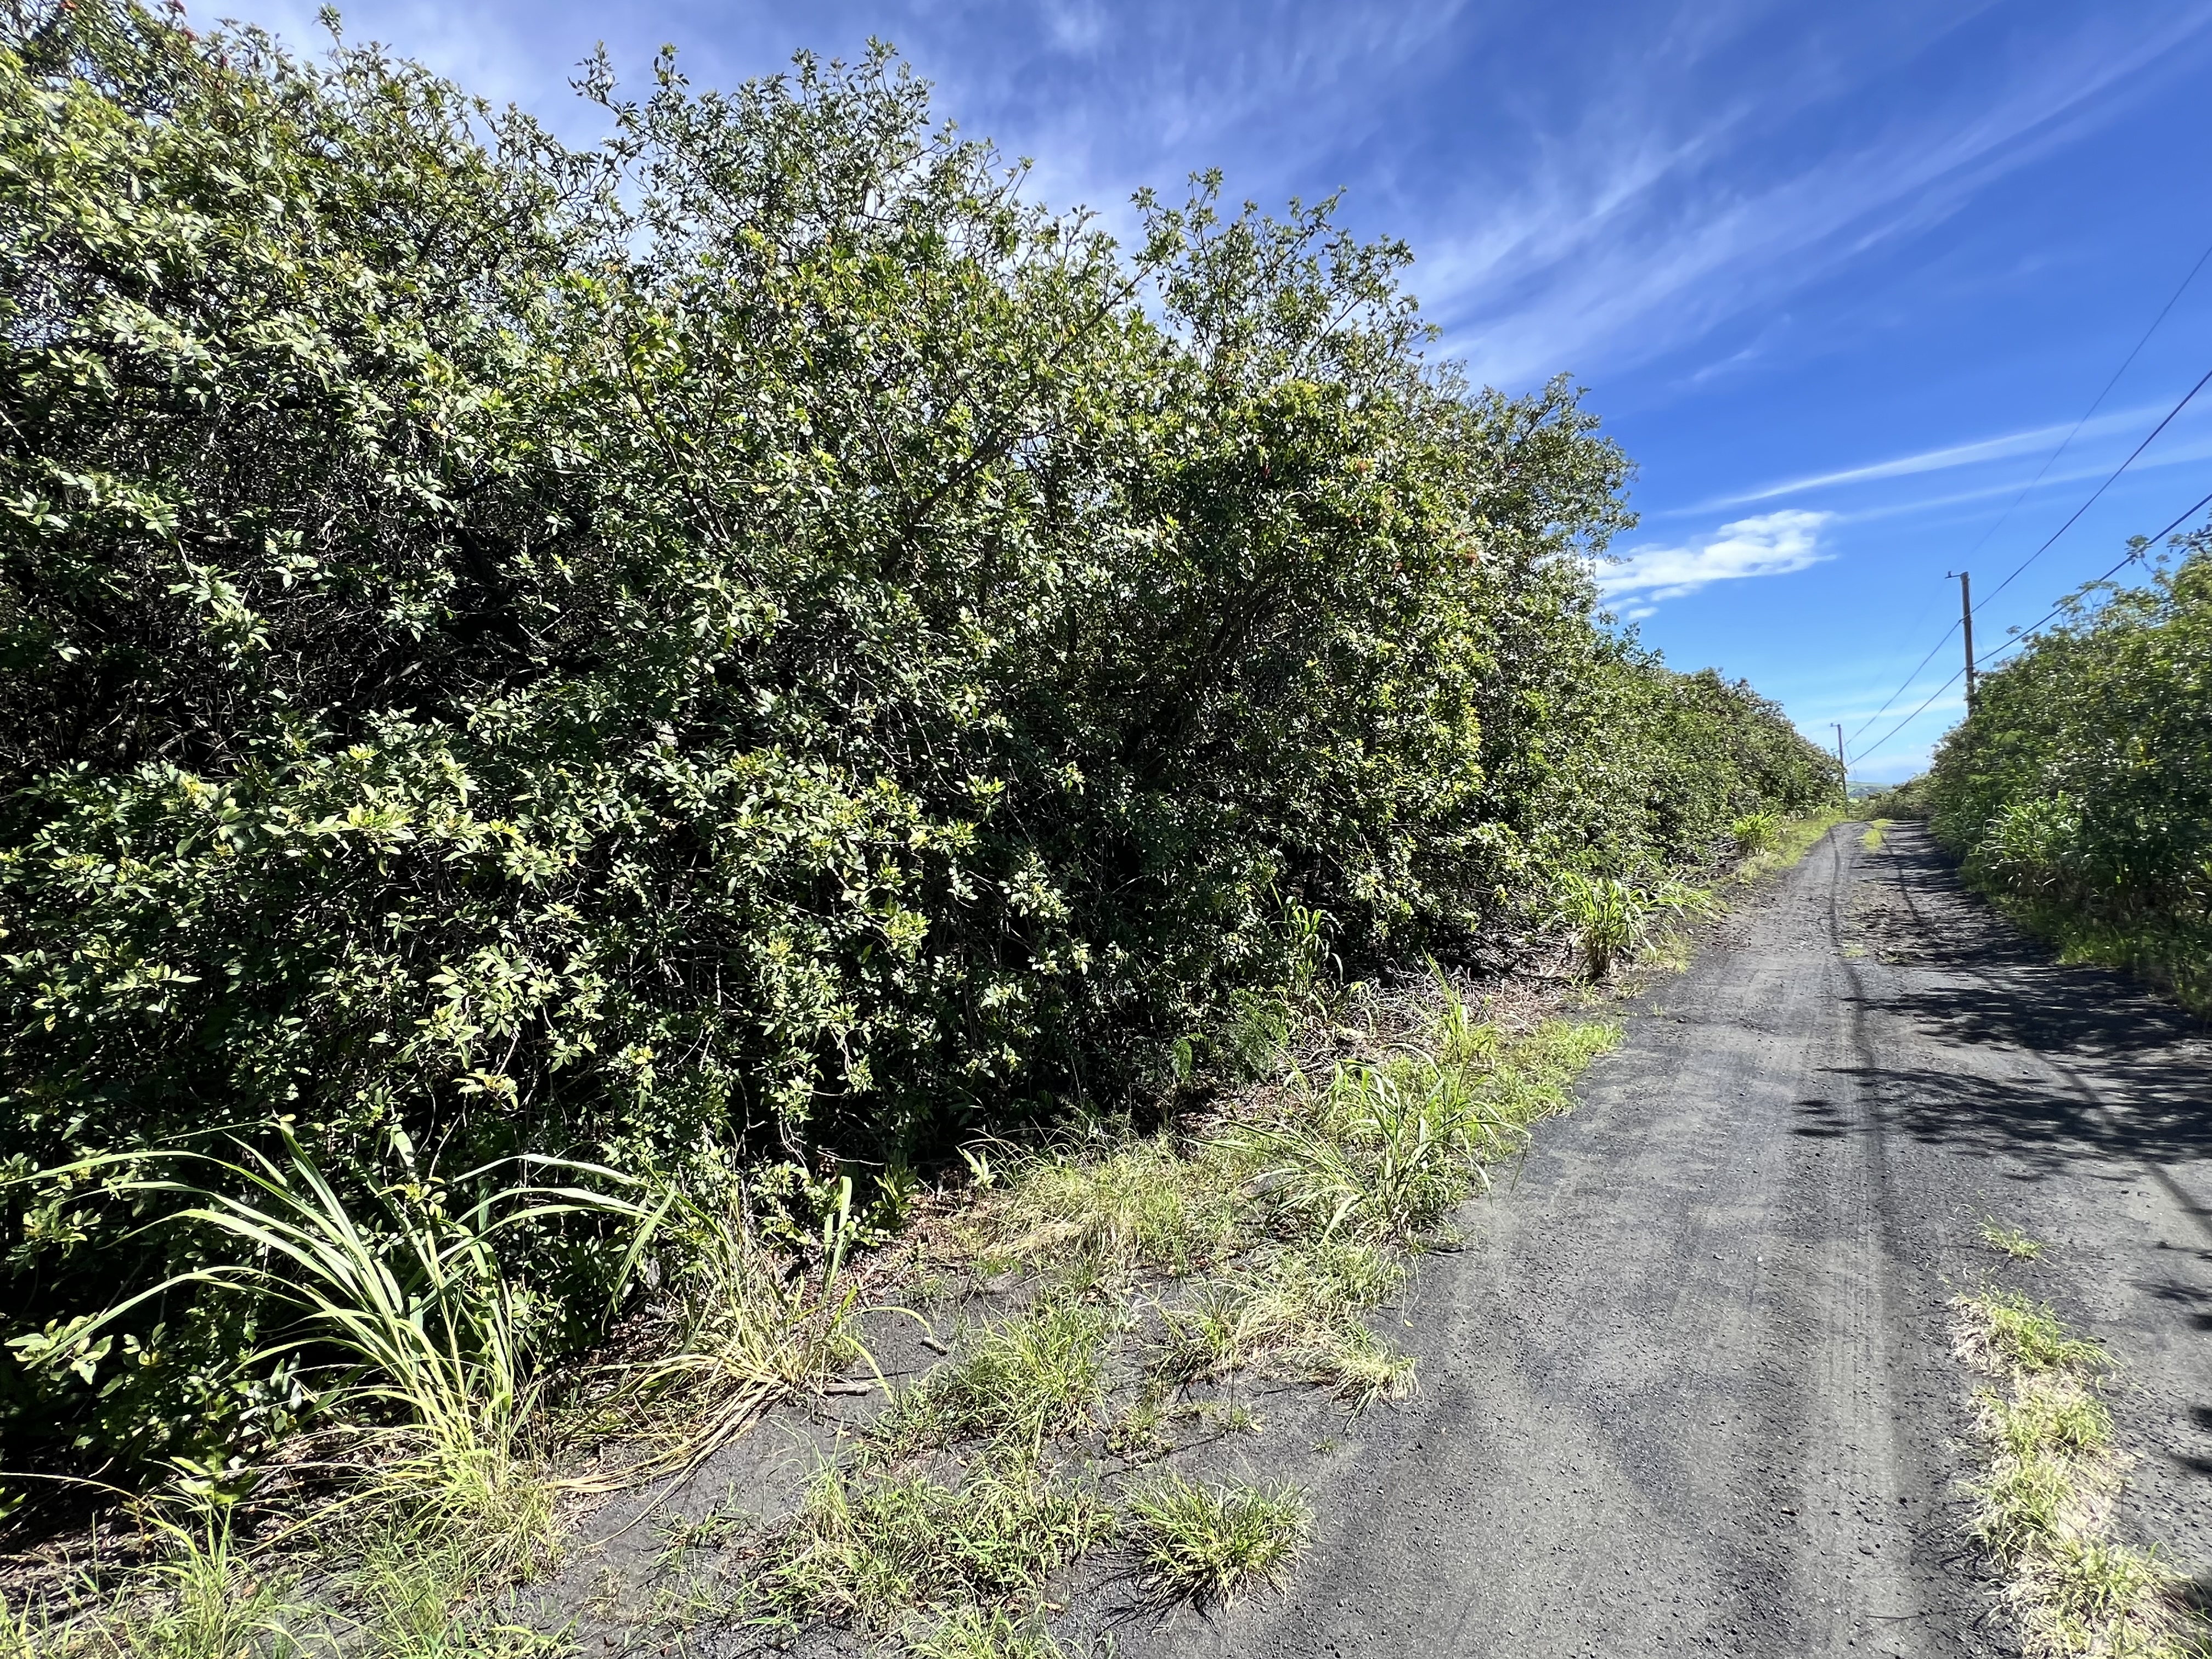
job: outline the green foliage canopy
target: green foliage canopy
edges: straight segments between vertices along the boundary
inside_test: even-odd
[[[125,3],[14,9],[0,58],[0,1121],[17,1179],[213,1135],[295,1136],[343,1182],[376,1190],[529,1149],[651,1168],[703,1153],[907,1155],[949,1134],[1139,1087],[1232,996],[1308,975],[1315,915],[1346,961],[1474,936],[1567,867],[1626,871],[1701,856],[1740,812],[1805,807],[1831,786],[1826,762],[1747,688],[1678,675],[1594,623],[1589,562],[1624,524],[1626,463],[1563,380],[1519,398],[1475,389],[1426,357],[1400,244],[1354,241],[1320,208],[1226,211],[1210,179],[1180,208],[1140,196],[1135,246],[1024,200],[1021,170],[933,123],[927,93],[886,52],[702,94],[664,57],[644,99],[623,99],[603,64],[584,78],[613,136],[585,152],[373,49],[300,62],[252,32],[205,37]],[[143,1237],[119,1189],[60,1173],[9,1189],[10,1307],[27,1357],[72,1357],[42,1329],[174,1267],[180,1242]],[[210,1375],[227,1334],[165,1360],[150,1334],[135,1378],[88,1350],[53,1389],[151,1390]],[[206,1438],[237,1400],[200,1397],[168,1415],[136,1407],[83,1434],[144,1451]],[[558,1305],[590,1266],[550,1246],[521,1271]],[[33,1389],[10,1431],[86,1413]]]
[[[1964,858],[1969,876],[2063,924],[2059,932],[2106,929],[2114,936],[2091,952],[2148,968],[2203,995],[2212,945],[2212,530],[2175,539],[2183,556],[2133,589],[2095,584],[2070,600],[2058,624],[2030,638],[2018,655],[1981,679],[1972,714],[1940,746],[1925,787],[1934,833]]]

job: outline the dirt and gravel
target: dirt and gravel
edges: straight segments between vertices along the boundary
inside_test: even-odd
[[[1729,919],[1689,969],[1626,1008],[1623,1046],[1583,1076],[1571,1115],[1543,1125],[1513,1182],[1466,1211],[1463,1246],[1424,1261],[1392,1338],[1419,1358],[1419,1392],[1355,1418],[1312,1388],[1234,1385],[1265,1422],[1261,1436],[1218,1436],[1171,1459],[1194,1474],[1297,1482],[1314,1498],[1315,1537],[1288,1588],[1222,1609],[1162,1608],[1110,1550],[1054,1587],[1072,1652],[1300,1659],[1326,1656],[1957,1656],[2018,1652],[1982,1555],[1965,1537],[1966,1427],[1976,1376],[1951,1354],[1952,1297],[1991,1279],[2045,1300],[2125,1364],[2111,1399],[2132,1468],[2118,1529],[2160,1550],[2212,1601],[2212,1044],[2198,1021],[2112,973],[2060,966],[1967,893],[1919,830],[1901,825],[1871,851],[1846,824]],[[573,1562],[562,1587],[574,1611],[597,1582],[651,1581],[672,1524],[729,1507],[781,1513],[873,1400],[845,1399],[762,1426],[678,1489],[618,1501],[599,1519],[614,1538]],[[904,1320],[888,1323],[878,1358],[896,1377],[934,1363]],[[585,1645],[639,1651],[633,1610],[577,1626]],[[2021,1229],[2049,1246],[2040,1261],[2013,1261],[1984,1243],[1984,1221]],[[758,1632],[702,1627],[684,1651],[758,1652]],[[869,1651],[851,1636],[816,1629],[797,1644],[809,1655]]]
[[[2059,966],[1966,894],[1919,831],[1899,827],[1875,851],[1846,825],[1735,919],[1692,968],[1630,1013],[1624,1046],[1586,1076],[1574,1114],[1544,1127],[1516,1184],[1471,1212],[1464,1249],[1425,1263],[1398,1338],[1419,1357],[1419,1393],[1358,1419],[1295,1389],[1260,1398],[1269,1431],[1201,1466],[1308,1485],[1318,1510],[1314,1545],[1285,1593],[1211,1613],[1142,1607],[1133,1586],[1104,1583],[1079,1596],[1078,1622],[1107,1625],[1121,1654],[1300,1656],[1950,1655],[2008,1651],[2003,1616],[1960,1523],[1969,1374],[1949,1352],[1949,1297],[1990,1274],[2049,1301],[2126,1364],[2112,1403],[2135,1465],[2119,1526],[2212,1589],[2212,1053],[2197,1023],[2112,974]],[[2021,1227],[2051,1247],[2034,1263],[1999,1258],[1980,1239],[1984,1218]]]

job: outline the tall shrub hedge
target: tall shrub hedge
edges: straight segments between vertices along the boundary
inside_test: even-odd
[[[10,1337],[6,1432],[147,1455],[234,1434],[252,1389],[224,1376],[246,1316],[171,1308],[137,1351],[68,1347],[69,1321],[210,1245],[161,1231],[82,1160],[289,1133],[348,1183],[455,1173],[526,1149],[665,1169],[691,1157],[909,1158],[954,1135],[1132,1094],[1231,999],[1293,981],[1322,947],[1348,963],[1474,938],[1569,866],[1631,872],[1701,856],[1735,812],[1806,806],[1833,785],[1826,761],[1747,688],[1674,673],[1595,623],[1589,562],[1625,523],[1626,462],[1564,380],[1522,398],[1474,388],[1427,356],[1399,244],[1354,241],[1321,209],[1227,210],[1207,179],[1182,207],[1141,197],[1133,243],[1025,200],[1019,168],[934,123],[926,89],[885,54],[699,94],[664,59],[641,100],[586,75],[612,137],[583,151],[374,50],[298,61],[251,32],[206,37],[118,0],[15,8],[0,60],[0,1097]],[[517,1267],[551,1308],[586,1306],[592,1255],[551,1245]]]
[[[1973,712],[1940,745],[1924,788],[1937,838],[1961,856],[1969,878],[2014,903],[2024,917],[2087,957],[2143,969],[2201,1004],[2212,1000],[2212,528],[2176,540],[2182,556],[2132,589],[2090,588],[2076,597],[2058,624],[2032,637],[2016,657],[1981,679]]]

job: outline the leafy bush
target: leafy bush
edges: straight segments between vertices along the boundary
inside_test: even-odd
[[[1827,763],[1748,688],[1683,675],[1594,624],[1589,561],[1624,523],[1626,463],[1565,382],[1508,398],[1428,360],[1397,243],[1356,243],[1321,209],[1225,211],[1210,179],[1181,208],[1141,196],[1136,246],[1023,200],[1018,170],[933,123],[927,91],[884,52],[701,95],[664,59],[641,102],[587,75],[616,137],[584,152],[374,49],[302,64],[252,32],[202,37],[123,0],[52,0],[0,22],[0,1076],[11,1341],[235,1254],[220,1229],[146,1230],[127,1162],[111,1181],[58,1173],[224,1131],[273,1157],[292,1136],[343,1199],[534,1151],[633,1171],[785,1160],[755,1195],[811,1237],[824,1159],[863,1155],[901,1171],[934,1146],[1164,1083],[1177,1040],[1243,1011],[1237,1064],[1264,1060],[1269,1007],[1309,995],[1324,961],[1455,946],[1547,891],[1556,870],[1623,871],[1704,854],[1737,815],[1802,808],[1831,786]],[[187,1297],[180,1284],[107,1356],[13,1372],[0,1399],[8,1440],[136,1455],[228,1443],[254,1403],[252,1298]],[[620,1259],[579,1215],[501,1241],[556,1335],[588,1335]]]
[[[1730,823],[1728,832],[1737,855],[1748,858],[1770,851],[1778,844],[1782,832],[1782,819],[1771,811],[1742,814]]]
[[[1943,741],[1924,786],[1933,833],[1962,858],[1968,876],[2081,955],[2146,970],[2200,1001],[2212,992],[2212,530],[2175,539],[2184,556],[2131,590],[2096,584],[2069,601],[2058,624],[2033,637],[2014,659],[1982,678],[1972,714]]]

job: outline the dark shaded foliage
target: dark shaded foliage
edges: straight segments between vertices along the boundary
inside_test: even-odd
[[[11,1437],[59,1434],[136,1456],[232,1439],[285,1409],[228,1374],[251,1310],[175,1307],[125,1346],[70,1345],[69,1320],[214,1248],[142,1222],[118,1187],[70,1168],[228,1133],[268,1146],[281,1130],[362,1190],[416,1172],[424,1205],[445,1203],[439,1176],[527,1150],[664,1170],[692,1158],[908,1159],[963,1132],[1138,1097],[1230,1002],[1311,976],[1321,949],[1349,963],[1471,939],[1571,867],[1628,872],[1703,856],[1737,812],[1808,806],[1832,786],[1826,762],[1747,688],[1678,675],[1593,624],[1589,562],[1622,524],[1626,462],[1563,381],[1525,398],[1474,390],[1427,361],[1398,245],[1355,243],[1321,209],[1223,213],[1210,180],[1180,210],[1141,198],[1141,246],[1024,203],[1018,169],[933,125],[926,90],[884,55],[697,95],[665,60],[642,103],[588,76],[617,136],[586,154],[374,51],[303,64],[252,33],[204,38],[126,4],[15,8],[0,50],[0,1100],[11,1168]],[[515,1265],[553,1317],[589,1312],[601,1258],[541,1237]]]

